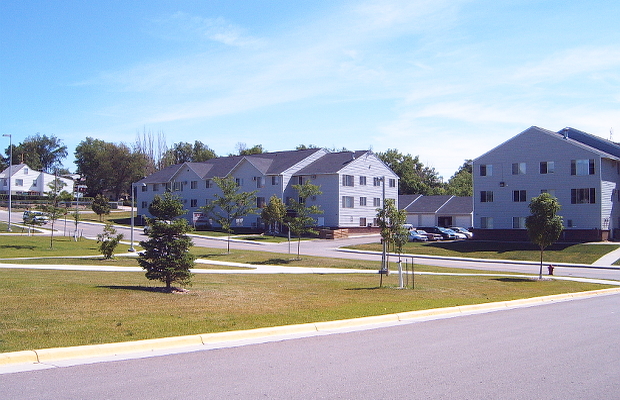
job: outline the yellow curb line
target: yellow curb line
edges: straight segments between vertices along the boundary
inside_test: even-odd
[[[504,308],[524,306],[534,304],[620,293],[620,288],[612,288],[584,292],[580,292],[506,301],[423,310],[342,320],[271,327],[253,329],[154,339],[149,339],[127,342],[21,351],[5,353],[0,353],[0,366],[5,366],[19,364],[51,363],[57,361],[72,359],[113,356],[138,352],[149,352],[160,350],[221,343],[282,335],[303,334],[330,331],[346,328],[352,328],[376,324],[386,324],[451,314],[460,314],[488,310],[499,310]]]

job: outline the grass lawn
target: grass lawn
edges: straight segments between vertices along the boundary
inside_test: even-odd
[[[605,288],[600,285],[548,280],[536,281],[506,277],[481,277],[416,276],[416,290],[396,290],[397,273],[384,278],[384,287],[379,289],[379,275],[195,275],[189,294],[165,294],[155,289],[163,285],[146,280],[143,273],[73,272],[2,269],[0,273],[0,352],[53,347],[102,343],[253,328],[340,319],[432,308],[506,300],[552,294]]]
[[[524,261],[540,261],[540,252],[537,247],[529,243],[491,242],[471,240],[471,241],[432,242],[420,243],[408,242],[404,247],[403,253],[412,254],[442,256],[488,259],[506,259]],[[611,251],[618,248],[619,244],[555,244],[544,251],[544,262],[590,264]],[[366,250],[381,251],[381,245],[378,243],[353,246],[349,248]]]

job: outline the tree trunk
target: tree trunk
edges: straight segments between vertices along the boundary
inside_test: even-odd
[[[542,276],[543,262],[543,256],[544,248],[541,247],[540,252],[540,263],[539,276],[539,280],[542,280]]]

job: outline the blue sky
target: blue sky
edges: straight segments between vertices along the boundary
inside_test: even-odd
[[[288,150],[302,144],[339,149],[384,151],[390,148],[418,156],[425,165],[433,167],[447,180],[467,158],[475,158],[532,125],[554,130],[569,126],[609,139],[612,127],[618,131],[613,139],[620,142],[620,1],[444,0],[324,1],[221,1],[217,0],[139,1],[57,1],[1,0],[0,5],[0,133],[11,133],[14,144],[38,132],[60,138],[71,152],[64,165],[74,171],[73,150],[87,136],[131,145],[142,131],[163,132],[168,143],[201,141],[223,156],[236,151],[237,143],[262,144],[267,151]]]

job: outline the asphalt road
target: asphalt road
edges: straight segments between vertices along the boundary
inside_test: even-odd
[[[182,399],[192,398],[213,399],[393,399],[397,398],[430,399],[603,399],[620,397],[620,344],[618,340],[620,329],[620,294],[594,298],[401,325],[392,327],[175,355],[0,375],[0,397],[8,399]]]

